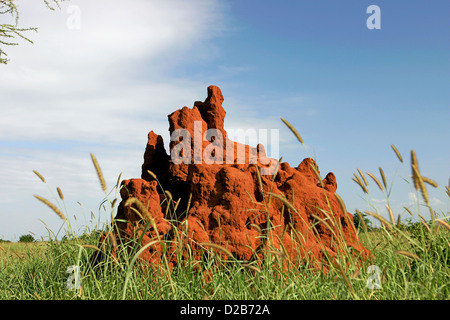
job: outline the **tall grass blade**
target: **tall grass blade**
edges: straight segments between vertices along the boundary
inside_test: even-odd
[[[231,257],[233,257],[232,253],[230,251],[223,247],[219,245],[212,243],[201,243],[198,245],[203,246],[213,248],[223,252],[224,253],[228,256]]]
[[[405,256],[413,259],[421,261],[420,257],[415,254],[412,253],[408,251],[402,250],[393,251],[395,252],[393,253],[397,254]]]
[[[395,225],[395,219],[392,211],[390,207],[388,206],[390,205],[385,204],[387,205],[385,205],[388,211],[392,224]]]
[[[126,293],[129,280],[131,278],[132,270],[137,259],[143,251],[144,251],[149,247],[159,242],[159,240],[155,240],[148,243],[139,250],[133,257],[131,261],[128,266],[126,274],[122,297],[122,300],[125,300]]]
[[[284,204],[291,210],[296,213],[298,213],[297,209],[287,200],[284,196],[270,192],[268,192],[268,194],[275,198],[279,200]]]
[[[380,221],[382,225],[386,226],[390,231],[392,228],[391,224],[385,219],[380,215],[369,211],[365,211],[363,212],[369,215],[374,217]]]
[[[353,287],[348,278],[340,263],[337,260],[336,262],[337,267],[338,265],[338,269],[342,276],[343,276],[344,280],[348,287],[354,299],[358,299],[358,297],[355,292]]]
[[[450,230],[450,224],[445,221],[441,219],[437,219],[436,221],[442,225],[449,230]]]

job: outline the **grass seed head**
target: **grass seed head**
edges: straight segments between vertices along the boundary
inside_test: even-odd
[[[418,177],[420,176],[418,163],[416,154],[414,150],[411,150],[411,159],[412,177],[415,189],[418,190],[419,190],[419,179]],[[415,166],[416,170],[414,168]]]
[[[57,192],[61,200],[64,200],[64,196],[60,188],[58,186],[57,188]]]
[[[444,220],[442,219],[437,219],[436,221],[442,225],[450,231],[450,224]]]
[[[379,168],[380,174],[382,178],[383,184],[385,189],[387,189],[387,184],[384,172],[382,168],[380,166]]]
[[[427,205],[429,205],[429,199],[427,190],[423,180],[416,165],[412,165],[413,171],[413,178],[415,184],[417,180],[417,183],[422,194],[424,200]]]
[[[100,181],[101,186],[103,191],[106,193],[107,191],[106,183],[103,175],[101,169],[95,156],[91,153],[91,158],[93,163],[98,177]]]
[[[420,257],[415,254],[412,253],[408,251],[402,250],[398,250],[393,252],[396,254],[402,255],[416,260],[421,260]]]
[[[362,189],[364,193],[368,194],[369,193],[367,188],[362,182],[358,176],[354,173],[354,178],[351,179],[356,182]]]
[[[391,230],[392,228],[391,224],[385,219],[380,215],[369,211],[364,211],[364,213],[365,213],[376,218],[376,219],[380,221],[380,223],[388,229]]]
[[[35,170],[32,171],[39,177],[41,181],[45,183],[46,182],[44,178],[40,173]]]
[[[392,144],[391,143],[391,147],[394,151],[401,163],[403,163],[403,159],[400,153],[396,147]]]
[[[147,170],[147,172],[153,179],[157,180],[157,177],[155,173],[149,170]]]
[[[395,225],[395,221],[393,213],[390,207],[388,207],[390,206],[386,204],[386,207],[388,211],[392,224]]]
[[[231,257],[233,257],[232,253],[230,251],[223,247],[217,244],[211,243],[200,243],[200,246],[204,246],[216,249],[223,252],[224,253],[228,256]]]
[[[368,183],[362,171],[358,168],[357,169],[360,175],[363,180],[366,187],[368,187]]]
[[[438,184],[433,180],[429,178],[422,176],[421,175],[423,182],[424,182],[434,187],[434,188],[438,188]]]
[[[383,193],[384,189],[379,180],[372,174],[368,172],[366,172],[375,182]]]
[[[285,123],[285,124],[293,133],[300,142],[300,143],[304,144],[303,140],[299,133],[297,131],[288,121],[283,118],[280,119]]]
[[[66,220],[66,218],[64,215],[56,206],[46,199],[40,196],[36,195],[33,196],[45,204],[55,212],[61,219]]]
[[[413,216],[413,214],[407,207],[403,206],[404,209],[412,216]]]

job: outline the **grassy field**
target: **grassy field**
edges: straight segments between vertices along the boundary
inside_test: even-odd
[[[382,299],[448,299],[450,295],[450,267],[449,230],[443,227],[429,231],[422,225],[415,225],[406,230],[391,230],[380,229],[361,233],[360,237],[366,247],[374,253],[374,260],[359,266],[350,264],[343,269],[331,268],[327,274],[305,267],[298,270],[282,271],[275,257],[261,266],[244,264],[239,261],[223,262],[220,268],[215,267],[218,257],[213,256],[207,261],[199,262],[202,272],[190,262],[170,272],[163,265],[155,274],[148,276],[143,269],[138,267],[130,254],[118,263],[111,258],[95,270],[89,270],[89,259],[98,243],[98,235],[59,242],[40,242],[27,244],[13,243],[1,243],[0,254],[0,299],[195,299]],[[78,290],[74,272],[67,272],[69,266],[79,266],[81,275]]]
[[[379,220],[381,227],[371,228],[362,222],[358,230],[361,241],[373,255],[372,259],[361,262],[348,253],[336,258],[339,263],[329,263],[326,272],[312,268],[306,263],[290,269],[283,268],[282,255],[268,254],[261,261],[247,262],[230,259],[225,261],[211,250],[203,261],[185,260],[172,270],[163,260],[156,270],[150,271],[136,259],[142,249],[138,242],[125,246],[115,243],[116,259],[109,254],[100,264],[93,266],[89,262],[93,254],[99,251],[109,252],[107,248],[98,247],[100,231],[80,236],[70,234],[70,224],[64,212],[44,198],[36,197],[67,222],[69,233],[64,240],[29,243],[0,243],[0,299],[176,299],[180,300],[221,299],[229,300],[244,299],[267,300],[271,299],[296,300],[300,299],[317,300],[330,299],[399,300],[450,299],[450,228],[448,214],[438,213],[431,208],[425,183],[435,188],[439,187],[433,181],[420,175],[415,155],[412,151],[412,183],[417,194],[421,194],[423,201],[420,205],[430,212],[431,220],[427,221],[417,212],[409,212],[421,218],[420,222],[401,222],[392,212],[390,222],[375,212],[364,212]],[[389,199],[388,186],[383,172],[380,167],[381,180],[368,174]],[[359,184],[364,193],[368,193],[368,179],[358,168],[359,176],[355,174],[355,182]],[[104,200],[105,204],[109,202],[110,214],[114,216],[116,200]],[[101,171],[96,160],[92,157],[99,179],[103,181]],[[445,186],[444,194],[450,198],[450,187]],[[111,232],[112,226],[105,226],[101,232]],[[399,160],[403,163],[402,157],[393,146]],[[62,192],[58,189],[59,200],[63,200]],[[358,211],[361,222],[366,220]],[[45,184],[45,179],[35,172]],[[106,191],[104,181],[101,187]]]

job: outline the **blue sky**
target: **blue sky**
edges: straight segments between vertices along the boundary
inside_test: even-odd
[[[205,99],[207,86],[213,84],[221,88],[225,98],[226,128],[274,128],[280,130],[280,155],[294,167],[307,156],[316,157],[322,176],[332,170],[337,176],[338,190],[349,210],[374,210],[367,202],[377,204],[381,214],[387,216],[384,196],[370,181],[371,197],[364,197],[358,186],[351,180],[356,168],[379,175],[377,167],[382,166],[390,182],[396,176],[390,200],[395,216],[409,217],[401,207],[415,208],[416,194],[402,178],[409,179],[410,149],[417,151],[421,173],[437,181],[441,190],[429,190],[434,207],[448,215],[449,201],[442,191],[450,176],[449,122],[450,118],[450,4],[447,0],[423,1],[231,1],[209,0],[177,1],[137,0],[125,9],[119,0],[74,0],[63,3],[60,10],[50,11],[37,1],[18,0],[22,26],[37,26],[40,32],[30,35],[35,44],[21,42],[19,46],[5,48],[11,61],[0,70],[0,111],[0,178],[3,182],[0,187],[0,238],[14,240],[31,230],[38,238],[47,234],[43,221],[56,233],[62,221],[31,195],[38,194],[56,202],[54,189],[59,185],[64,192],[67,214],[79,230],[90,224],[90,210],[96,213],[103,196],[89,157],[90,151],[97,156],[111,188],[122,171],[125,178],[139,177],[147,134],[151,129],[163,135],[168,143],[167,114],[185,105],[191,107],[194,101]],[[366,8],[373,3],[381,8],[381,30],[368,30]],[[70,29],[66,23],[70,15],[67,10],[73,4],[81,12],[79,29]],[[287,118],[297,129],[305,140],[306,148],[301,147],[279,118]],[[396,145],[406,162],[402,167],[389,145]],[[31,171],[36,169],[45,176],[49,186],[43,185]],[[100,218],[107,223],[109,216],[103,212]],[[419,211],[428,219],[428,212],[422,207]]]

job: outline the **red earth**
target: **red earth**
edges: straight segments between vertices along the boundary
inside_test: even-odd
[[[224,99],[219,87],[209,85],[205,102],[196,101],[192,108],[184,107],[168,115],[171,138],[179,132],[184,134],[183,138],[171,139],[169,155],[165,150],[163,138],[152,131],[148,135],[148,141],[145,151],[141,177],[122,181],[120,194],[122,199],[115,217],[121,239],[142,239],[141,246],[154,242],[142,252],[139,258],[152,264],[158,264],[161,260],[161,254],[165,254],[172,267],[189,254],[192,259],[201,260],[206,250],[214,250],[225,258],[231,255],[240,260],[249,261],[262,258],[270,251],[285,259],[289,265],[298,265],[307,261],[320,268],[325,257],[332,258],[343,252],[349,252],[356,257],[365,257],[368,253],[357,237],[351,215],[336,195],[337,184],[335,175],[330,171],[321,181],[318,167],[313,159],[307,157],[296,167],[292,167],[286,162],[279,163],[274,159],[267,158],[262,145],[254,147],[230,141],[224,128],[225,111],[222,105]],[[163,250],[162,240],[175,240],[169,250]],[[126,201],[136,197],[144,206],[147,212],[135,204]],[[208,129],[215,129],[210,137],[204,135]],[[188,245],[191,250],[180,250]]]

